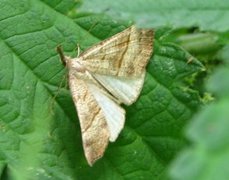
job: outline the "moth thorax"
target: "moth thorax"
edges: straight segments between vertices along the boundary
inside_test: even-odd
[[[77,72],[84,73],[86,70],[87,69],[83,66],[85,65],[82,65],[79,61],[78,62],[76,58],[75,60],[71,61],[72,66]]]

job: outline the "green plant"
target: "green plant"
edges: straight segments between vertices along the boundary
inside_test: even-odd
[[[170,1],[130,0],[121,1],[97,0],[85,0],[79,3],[72,0],[58,0],[54,1],[42,0],[0,0],[0,133],[0,179],[7,179],[137,179],[223,179],[228,179],[228,134],[227,130],[228,104],[228,58],[229,4],[227,0],[194,1],[174,0]],[[137,23],[139,27],[155,28],[154,53],[147,68],[147,74],[143,90],[139,99],[134,105],[125,108],[127,112],[126,124],[124,129],[115,143],[110,143],[103,158],[92,167],[88,166],[85,160],[82,147],[79,124],[74,106],[67,86],[66,71],[60,61],[55,49],[61,43],[66,54],[76,56],[75,50],[78,43],[83,50],[104,39],[126,28],[133,22]],[[178,152],[184,148],[188,149],[179,155]],[[216,74],[212,75],[216,68]],[[207,91],[204,84],[207,84]],[[210,77],[210,81],[205,81]]]

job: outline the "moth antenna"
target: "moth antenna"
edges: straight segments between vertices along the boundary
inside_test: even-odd
[[[62,62],[65,67],[66,65],[66,61],[65,57],[63,53],[62,46],[60,45],[58,45],[56,49],[56,50],[59,55]]]

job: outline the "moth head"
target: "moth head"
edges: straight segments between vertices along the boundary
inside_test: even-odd
[[[80,57],[78,58],[71,58],[67,56],[64,56],[64,53],[63,53],[61,45],[58,45],[56,49],[64,66],[67,66],[70,70],[71,68],[80,73],[85,73],[86,69],[80,62],[81,58]]]

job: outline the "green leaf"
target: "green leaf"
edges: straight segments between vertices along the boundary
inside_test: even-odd
[[[229,151],[228,147],[229,143],[229,130],[228,132],[229,123],[228,119],[229,115],[228,109],[229,105],[229,82],[227,77],[229,76],[229,69],[228,65],[217,68],[215,72],[210,78],[206,85],[208,89],[215,93],[216,98],[218,97],[217,101],[206,106],[197,114],[188,126],[186,132],[187,138],[191,141],[192,145],[185,150],[184,149],[181,153],[173,163],[170,172],[172,179],[181,180],[185,179],[190,180],[205,180],[228,179],[229,175],[229,168],[228,164],[229,158]]]
[[[58,2],[19,0],[1,0],[0,5],[1,10],[0,17],[0,141],[0,175],[6,178],[21,179],[68,179],[144,179],[166,177],[167,165],[185,142],[182,136],[182,128],[190,118],[200,103],[197,92],[182,84],[183,79],[203,69],[202,65],[191,55],[181,48],[164,40],[162,31],[158,30],[156,34],[154,54],[148,66],[145,84],[140,98],[133,106],[125,107],[127,115],[125,128],[116,142],[109,145],[103,158],[98,161],[93,167],[89,167],[84,157],[82,146],[80,129],[74,105],[67,87],[66,70],[61,63],[55,49],[60,43],[64,47],[65,53],[74,56],[78,53],[74,52],[78,43],[83,50],[107,37],[120,31],[129,25],[128,23],[114,21],[105,16],[91,15],[74,19],[62,14],[67,11],[65,6],[58,10],[52,5]],[[93,21],[93,17],[97,18],[98,23]]]
[[[228,66],[224,66],[226,67],[221,67],[217,69],[217,71],[213,74],[215,75],[210,78],[210,82],[208,82],[207,87],[218,96],[225,97],[223,96],[228,96],[229,94],[228,95],[229,86],[228,79],[226,78],[229,74],[229,70]]]
[[[201,1],[197,0],[188,1],[184,0],[162,0],[158,1],[154,0],[124,0],[126,1],[120,0],[113,1],[107,0],[84,0],[83,6],[81,8],[82,11],[87,11],[99,13],[106,13],[113,17],[117,18],[130,19],[134,20],[139,26],[144,27],[150,27],[155,28],[163,26],[170,26],[174,28],[190,27],[197,26],[202,30],[223,31],[229,31],[229,23],[228,19],[229,15],[229,1],[225,0],[205,0]]]
[[[71,9],[75,10],[75,7],[79,2],[75,0],[51,0],[53,1],[47,0],[41,0],[49,6],[56,10],[56,11],[60,11],[59,12],[64,14],[68,13]]]

